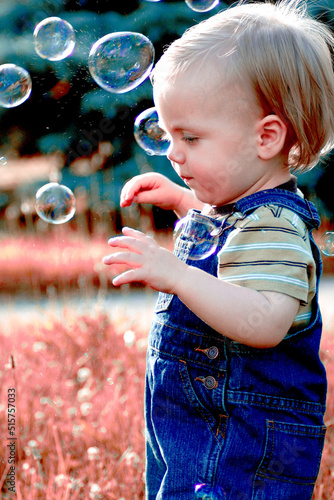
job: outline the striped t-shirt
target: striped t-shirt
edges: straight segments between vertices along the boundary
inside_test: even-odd
[[[227,216],[229,225],[235,224],[218,255],[218,278],[227,282],[261,291],[273,291],[289,295],[300,301],[300,307],[288,335],[292,334],[309,323],[311,316],[311,302],[316,290],[316,265],[312,254],[307,227],[300,217],[291,210],[274,205],[269,204],[260,207],[245,217],[242,213],[235,212]],[[225,219],[221,215],[218,219]]]

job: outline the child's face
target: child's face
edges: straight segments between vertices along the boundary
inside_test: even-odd
[[[218,89],[205,76],[189,82],[186,74],[171,84],[167,84],[162,88],[154,89],[155,104],[159,115],[160,125],[166,132],[171,142],[167,155],[177,173],[200,201],[217,206],[233,202],[249,193],[250,189],[261,184],[261,179],[265,174],[265,170],[258,160],[256,145],[256,123],[261,117],[261,110],[240,88],[228,86]]]

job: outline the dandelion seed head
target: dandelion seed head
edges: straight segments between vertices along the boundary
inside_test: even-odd
[[[60,398],[59,396],[57,397],[53,400],[53,404],[58,407],[62,407],[64,403],[62,399],[63,398]]]
[[[70,483],[71,481],[70,488],[70,489],[77,490],[77,491],[81,489],[84,485],[80,480],[81,479],[70,478]]]
[[[82,434],[83,428],[82,426],[78,424],[74,424],[72,428],[72,433],[74,437],[78,437]]]
[[[71,417],[76,416],[77,412],[77,408],[73,407],[71,407],[67,409],[67,413],[66,411],[68,417]]]
[[[127,465],[136,466],[140,461],[140,459],[138,455],[134,451],[130,451],[125,457],[125,460],[127,464]]]
[[[60,487],[67,482],[68,482],[69,478],[64,474],[60,474],[56,476],[55,477],[54,481],[57,486]]]
[[[32,344],[32,350],[37,353],[47,349],[47,344],[45,342],[41,341],[37,341]]]
[[[89,379],[89,378],[92,374],[91,370],[90,369],[86,367],[83,367],[79,369],[77,373],[77,380],[80,382],[84,382]]]
[[[35,419],[38,420],[43,420],[45,418],[45,414],[43,412],[39,411],[38,411],[36,412],[35,413]]]
[[[97,460],[99,457],[99,448],[95,447],[91,447],[87,449],[88,460]]]
[[[36,443],[38,442],[34,440],[30,440],[28,443],[28,446],[33,449],[36,448],[38,443]]]
[[[92,391],[89,389],[84,387],[78,391],[77,396],[77,400],[80,402],[88,401],[91,397],[92,395]]]
[[[123,338],[125,343],[127,347],[131,347],[134,344],[135,340],[135,334],[132,330],[128,330],[124,333]]]
[[[88,415],[90,412],[92,408],[92,403],[88,402],[85,402],[80,405],[80,410],[82,415]]]
[[[94,499],[103,498],[99,494],[101,491],[101,489],[99,485],[95,483],[94,482],[91,486],[89,494],[89,498]]]

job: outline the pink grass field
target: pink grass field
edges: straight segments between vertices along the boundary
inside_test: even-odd
[[[64,310],[61,319],[50,315],[41,321],[23,323],[19,321],[0,326],[0,490],[2,499],[35,500],[103,499],[134,500],[144,499],[144,442],[143,397],[147,331],[139,326],[129,328],[130,321],[120,315],[112,318],[101,312],[92,311],[82,315],[70,310]],[[6,294],[25,293],[34,298],[43,296],[51,287],[59,294],[88,287],[95,290],[108,290],[112,272],[101,264],[101,257],[110,251],[105,240],[74,237],[61,238],[52,235],[48,238],[28,237],[3,240],[0,261],[0,286]],[[332,500],[334,489],[334,332],[325,329],[320,352],[328,374],[328,405],[325,422],[328,427],[321,468],[313,500]],[[13,412],[9,413],[9,388],[11,395],[15,394],[15,493],[11,493],[7,479],[10,471],[8,418],[13,418]]]
[[[135,500],[144,498],[144,446],[143,399],[146,341],[144,332],[125,329],[123,320],[112,322],[106,315],[98,313],[82,316],[67,312],[63,320],[51,319],[39,326],[32,324],[0,335],[1,362],[0,399],[1,416],[0,425],[0,489],[3,498],[15,498],[28,500],[89,499],[116,499]],[[325,333],[322,345],[321,354],[327,370],[329,385],[327,414],[325,420],[328,428],[321,469],[314,496],[316,500],[333,498],[334,482],[334,337]],[[8,389],[15,389],[16,482],[16,496],[9,491],[7,481],[9,452],[6,448],[9,435],[7,425]]]

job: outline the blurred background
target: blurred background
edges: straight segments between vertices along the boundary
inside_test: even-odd
[[[108,238],[120,232],[123,225],[129,225],[154,235],[160,244],[172,249],[175,215],[148,205],[133,206],[121,209],[119,205],[120,191],[125,182],[138,173],[158,171],[181,184],[165,156],[149,155],[137,143],[133,134],[136,116],[153,106],[151,84],[148,78],[131,91],[117,95],[102,89],[91,76],[87,62],[92,45],[102,37],[114,32],[129,31],[146,35],[154,46],[156,62],[166,46],[192,25],[228,7],[231,2],[222,2],[208,12],[196,12],[183,0],[0,0],[0,66],[13,63],[29,72],[32,82],[30,97],[18,106],[0,108],[0,412],[5,417],[0,420],[0,492],[3,499],[56,500],[61,499],[144,500],[144,425],[142,415],[147,334],[156,298],[156,292],[135,284],[115,289],[110,281],[122,268],[112,269],[102,263],[103,256],[109,253]],[[299,177],[299,187],[316,204],[323,222],[314,236],[319,243],[330,235],[328,256],[323,255],[324,271],[320,288],[320,300],[325,325],[321,352],[329,379],[328,408],[325,422],[328,427],[324,456],[313,500],[333,499],[334,477],[334,318],[333,314],[334,262],[334,175],[332,154],[310,172]],[[36,54],[33,34],[36,26],[45,19],[55,16],[69,22],[75,31],[76,44],[73,53],[63,60],[51,61]],[[50,182],[60,182],[74,193],[76,208],[74,216],[65,223],[48,223],[36,214],[36,192]],[[9,467],[7,443],[10,419],[6,417],[8,396],[16,391],[15,433],[17,437],[15,494],[6,479]],[[305,0],[311,15],[322,19],[330,28],[334,29],[334,0]],[[216,0],[186,0],[191,4],[212,4]]]
[[[59,267],[58,275],[71,265],[71,286],[78,288],[81,279],[101,287],[101,280],[109,284],[97,262],[107,250],[106,241],[109,236],[120,231],[123,224],[130,224],[145,231],[156,231],[162,238],[172,230],[175,220],[174,214],[148,205],[121,209],[119,205],[120,191],[125,182],[136,174],[151,171],[161,172],[176,182],[180,182],[165,156],[149,155],[136,143],[133,132],[135,119],[142,111],[153,106],[151,84],[149,78],[133,90],[120,94],[111,93],[101,88],[93,79],[88,68],[88,58],[91,47],[98,39],[112,32],[127,31],[137,32],[147,36],[154,45],[155,61],[159,59],[164,47],[182,34],[187,28],[227,7],[233,1],[221,2],[214,8],[206,12],[196,12],[184,1],[122,0],[0,0],[0,64],[12,63],[28,70],[32,80],[31,96],[19,106],[8,108],[0,107],[0,235],[2,239],[0,282],[3,292],[26,291],[33,287],[44,292],[51,287],[60,287],[49,261],[55,260],[53,267]],[[67,21],[74,27],[76,42],[73,53],[63,60],[53,61],[40,57],[35,50],[33,36],[34,29],[42,20],[54,16]],[[334,209],[333,184],[333,154],[310,172],[299,177],[299,186],[320,211],[323,220],[322,233],[332,229]],[[76,201],[76,213],[72,219],[61,227],[45,222],[36,214],[35,197],[38,189],[54,179],[73,190]],[[311,15],[321,19],[333,30],[334,24],[334,0],[307,0],[307,7]],[[74,276],[75,261],[90,258],[90,273],[84,266],[78,275]],[[332,259],[325,259],[325,271],[332,272]],[[51,277],[42,276],[43,261]],[[72,247],[84,241],[76,255]]]

